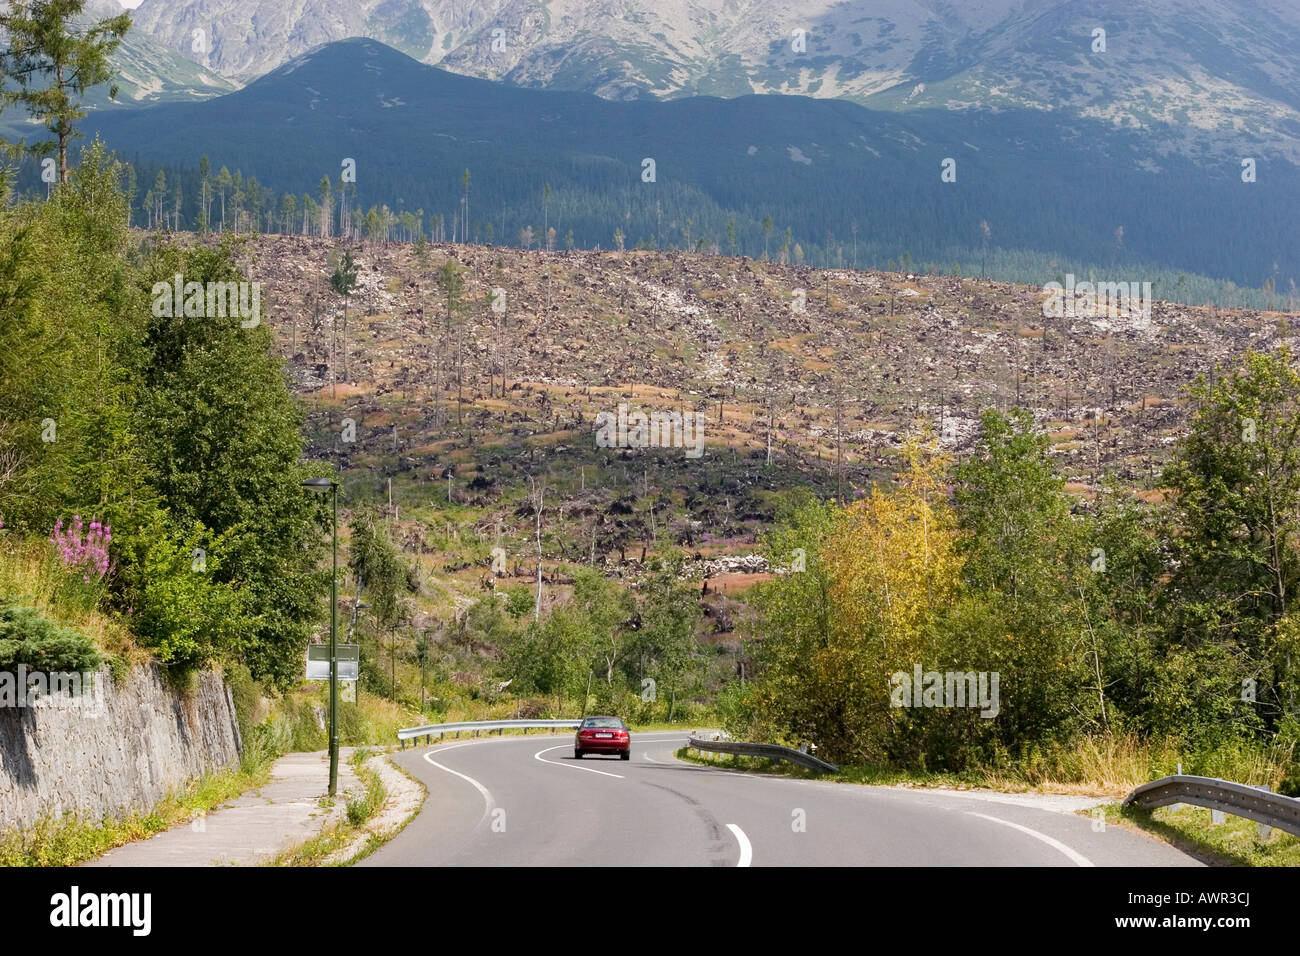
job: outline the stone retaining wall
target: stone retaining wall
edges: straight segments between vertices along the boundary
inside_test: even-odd
[[[182,693],[167,683],[157,665],[136,665],[120,683],[114,683],[106,667],[95,675],[96,690],[71,700],[54,696],[17,706],[0,695],[0,830],[30,826],[40,817],[70,812],[88,821],[152,806],[164,795],[207,771],[223,769],[237,761],[242,747],[231,694],[219,672],[203,671],[194,690]]]

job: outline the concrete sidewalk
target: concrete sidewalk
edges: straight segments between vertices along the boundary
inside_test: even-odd
[[[330,810],[320,805],[328,789],[328,752],[290,753],[273,763],[270,782],[191,822],[177,826],[151,838],[116,848],[86,866],[187,866],[258,865],[320,834],[324,829],[343,817],[349,797],[361,795],[364,788],[348,762],[353,748],[341,748],[339,766],[338,794]]]

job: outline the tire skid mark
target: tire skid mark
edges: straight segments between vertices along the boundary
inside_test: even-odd
[[[709,841],[708,852],[710,865],[717,867],[731,867],[731,861],[733,840],[730,833],[706,807],[693,797],[667,786],[647,781],[647,786],[662,790],[676,797],[686,803],[703,824],[708,835]]]

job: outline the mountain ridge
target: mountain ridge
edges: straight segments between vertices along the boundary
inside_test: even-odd
[[[1046,109],[1154,130],[1165,148],[1186,155],[1241,153],[1244,147],[1300,163],[1300,66],[1290,52],[1300,46],[1300,8],[1275,0],[1257,0],[1249,5],[1220,0],[988,0],[956,4],[935,0],[886,0],[804,3],[802,15],[777,0],[556,0],[484,0],[453,4],[421,0],[144,0],[135,16],[141,30],[187,57],[193,29],[208,29],[213,45],[201,61],[241,83],[325,42],[361,35],[381,41],[415,58],[456,72],[528,87],[592,92],[609,99],[788,93],[852,101],[884,109]],[[1107,30],[1105,52],[1093,52],[1095,28]]]
[[[871,110],[846,101],[783,96],[610,101],[586,93],[532,90],[471,78],[424,65],[374,40],[353,39],[321,46],[231,94],[196,104],[176,103],[112,115],[96,113],[93,124],[122,155],[177,167],[195,167],[202,153],[280,190],[314,193],[323,174],[337,179],[343,158],[356,160],[358,204],[445,211],[458,208],[463,170],[472,169],[475,208],[503,242],[530,225],[540,243],[548,222],[584,246],[607,245],[618,227],[631,245],[653,236],[657,246],[706,238],[721,246],[729,218],[735,220],[741,250],[776,252],[786,228],[809,256],[834,248],[842,261],[856,222],[870,239],[887,233],[897,255],[906,249],[919,261],[952,262],[949,247],[977,244],[982,220],[990,223],[996,247],[1058,252],[1063,259],[1119,266],[1148,261],[1258,286],[1274,262],[1282,280],[1300,275],[1300,248],[1276,212],[1294,208],[1300,174],[1279,165],[1264,181],[1244,188],[1237,165],[1159,155],[1141,133],[1037,111],[895,113]],[[550,216],[540,206],[544,185],[554,188]],[[774,237],[762,235],[759,224],[770,214],[777,225]],[[655,160],[655,182],[642,181],[644,159]],[[955,161],[956,183],[940,179],[948,159]],[[1225,202],[1243,215],[1219,225]],[[288,129],[296,149],[279,148]],[[1116,250],[1116,227],[1123,227],[1123,250]]]

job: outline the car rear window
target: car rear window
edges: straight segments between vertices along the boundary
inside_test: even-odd
[[[621,729],[625,726],[620,718],[613,717],[586,718],[581,726],[588,728],[606,728]]]

